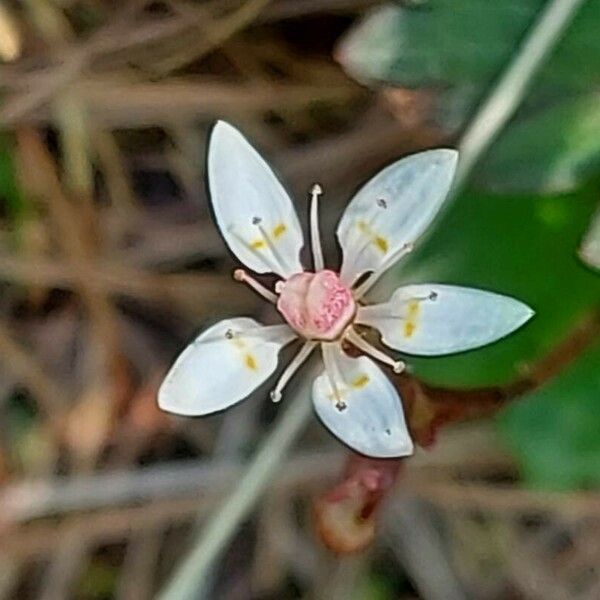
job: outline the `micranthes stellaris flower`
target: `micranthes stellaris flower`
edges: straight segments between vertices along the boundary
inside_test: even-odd
[[[217,412],[245,398],[275,372],[281,348],[299,338],[303,345],[280,377],[270,396],[279,402],[284,386],[314,350],[319,348],[325,368],[312,385],[312,404],[323,423],[339,438],[356,451],[372,457],[398,457],[412,454],[413,448],[397,390],[369,356],[400,372],[405,364],[368,343],[361,334],[370,327],[379,330],[384,344],[402,353],[431,356],[464,351],[495,341],[524,324],[534,312],[517,300],[489,292],[447,285],[422,284],[399,287],[387,303],[367,305],[363,298],[379,277],[412,249],[413,244],[434,218],[449,191],[457,161],[457,151],[446,149],[428,150],[393,163],[369,181],[353,198],[338,224],[337,237],[344,254],[340,274],[325,268],[319,232],[318,201],[322,191],[316,184],[311,191],[310,229],[314,271],[305,270],[299,259],[304,242],[302,231],[291,200],[274,173],[238,130],[224,122],[218,122],[212,133],[208,154],[208,180],[216,221],[227,244],[238,259],[257,274],[274,273],[280,277],[272,292],[240,268],[233,275],[276,306],[286,324],[264,326],[249,317],[226,319],[207,329],[179,355],[158,392],[160,408],[178,414],[196,416]],[[363,354],[356,359],[346,355],[341,342],[352,344]]]

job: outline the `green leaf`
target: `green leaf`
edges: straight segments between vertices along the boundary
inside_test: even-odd
[[[598,210],[593,218],[591,225],[583,240],[579,253],[582,260],[592,267],[600,270],[600,210]]]
[[[596,197],[593,190],[570,195],[549,197],[514,196],[510,197],[486,196],[469,191],[459,197],[443,216],[426,241],[403,263],[385,277],[377,291],[376,300],[385,300],[399,284],[435,282],[476,287],[512,296],[529,304],[536,312],[533,319],[513,335],[485,348],[451,356],[426,358],[407,357],[408,366],[421,378],[429,383],[459,388],[504,384],[520,376],[523,368],[545,355],[570,332],[574,324],[600,303],[600,278],[584,267],[577,258],[576,249],[594,208]]]
[[[377,9],[364,19],[341,43],[337,53],[338,58],[349,73],[365,83],[429,89],[433,95],[431,117],[447,130],[454,131],[464,123],[512,57],[545,1],[541,0],[508,0],[492,3],[487,0],[430,0],[422,6],[410,8],[392,5]],[[583,5],[564,36],[536,78],[523,106],[492,149],[477,181],[486,189],[504,193],[553,193],[570,191],[598,172],[600,164],[600,40],[594,24],[600,21],[600,1],[594,0]]]
[[[500,417],[500,427],[520,462],[525,480],[531,486],[554,489],[570,489],[596,487],[600,485],[600,412],[598,402],[600,398],[600,344],[596,344],[563,373],[541,389],[508,407]]]
[[[488,158],[481,165],[475,180],[484,183],[486,188],[495,192],[525,192],[534,189],[544,193],[554,193],[567,191],[577,186],[579,182],[588,179],[600,170],[600,94],[580,98],[565,100],[547,109],[536,112],[530,117],[519,120],[509,127],[494,145]]]
[[[411,87],[434,87],[441,89],[452,87],[475,88],[482,92],[507,63],[542,7],[546,4],[546,0],[505,0],[493,3],[488,0],[430,0],[422,6],[404,7],[396,4],[383,6],[372,11],[343,41],[338,49],[337,56],[346,69],[359,80]],[[576,16],[567,33],[540,74],[538,82],[542,87],[567,89],[571,91],[586,91],[600,83],[600,38],[597,34],[597,24],[600,17],[600,3],[594,0],[586,3]]]
[[[2,202],[9,217],[15,220],[19,220],[23,215],[26,210],[23,198],[17,185],[15,174],[15,169],[13,159],[12,145],[8,136],[4,135],[0,135],[0,202]]]

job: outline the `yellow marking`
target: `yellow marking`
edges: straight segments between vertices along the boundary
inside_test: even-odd
[[[280,237],[286,232],[287,228],[285,224],[284,223],[280,223],[273,228],[272,235],[274,239],[278,239]]]
[[[416,321],[420,310],[420,303],[417,301],[413,301],[409,303],[407,313],[406,319],[404,322],[404,336],[409,339],[414,333],[416,329],[417,325]]]
[[[377,234],[364,220],[360,220],[357,222],[357,226],[360,232],[370,238],[371,238],[371,243],[377,248],[384,254],[388,253],[389,244],[386,238]]]
[[[404,336],[408,338],[412,336],[416,328],[415,324],[409,321],[407,321],[404,325]]]
[[[351,382],[351,385],[355,388],[359,389],[363,388],[369,383],[370,379],[366,374],[362,374],[358,376]]]
[[[272,240],[274,241],[281,237],[287,230],[287,226],[283,223],[280,223],[274,227],[272,231]],[[249,244],[251,249],[259,250],[267,247],[267,242],[263,237],[252,240]]]
[[[386,239],[380,236],[377,236],[374,241],[375,244],[384,254],[387,253],[389,247],[388,243]]]
[[[257,371],[258,367],[256,360],[252,355],[248,353],[248,354],[245,355],[245,366],[251,370]]]

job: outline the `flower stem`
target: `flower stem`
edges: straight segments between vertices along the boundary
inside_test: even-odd
[[[257,452],[252,459],[249,467],[235,488],[213,516],[209,518],[205,527],[194,542],[191,550],[164,589],[156,600],[201,600],[209,595],[207,587],[214,560],[220,555],[240,524],[257,502],[268,483],[284,460],[286,454],[305,426],[312,412],[312,404],[309,397],[311,377],[306,377],[305,382],[287,402],[288,406],[285,412],[275,424]]]

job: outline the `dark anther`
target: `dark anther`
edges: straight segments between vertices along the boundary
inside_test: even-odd
[[[434,291],[431,291],[428,297],[429,299],[433,301],[437,299],[438,297],[438,293]]]
[[[257,225],[261,223],[262,219],[262,218],[256,216],[252,218],[252,223],[253,225]]]
[[[234,336],[233,330],[229,329],[225,331],[225,337],[228,339],[232,339]]]
[[[338,401],[335,405],[336,409],[341,412],[345,410],[347,407],[346,403],[342,401]]]
[[[377,205],[382,208],[386,209],[387,207],[387,203],[385,199],[381,198],[380,198],[378,199],[377,200]]]

